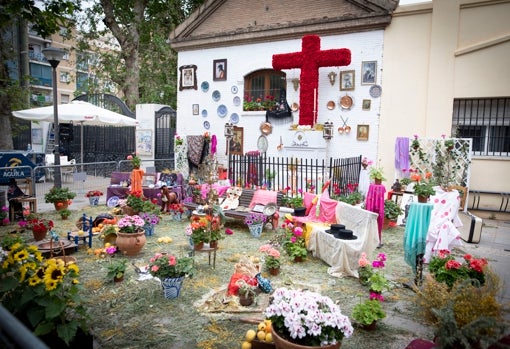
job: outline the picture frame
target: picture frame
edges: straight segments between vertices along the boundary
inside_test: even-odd
[[[31,131],[31,140],[32,144],[43,144],[42,129],[40,128],[33,128]]]
[[[363,99],[362,102],[362,110],[365,111],[370,111],[371,107],[371,100],[369,99]]]
[[[361,71],[361,84],[364,85],[372,85],[376,83],[377,73],[377,61],[364,61],[362,62]]]
[[[340,90],[343,91],[351,91],[355,89],[355,70],[350,70],[346,71],[341,71],[340,74]]]
[[[155,174],[146,174],[143,176],[142,185],[142,186],[146,187],[157,184],[156,183],[156,179],[157,175]]]
[[[361,124],[357,125],[357,140],[360,141],[368,141],[369,137],[369,125],[365,124]]]
[[[193,104],[192,107],[192,114],[195,115],[199,115],[199,104]]]
[[[241,127],[234,126],[233,129],[233,135],[232,139],[228,140],[227,139],[228,144],[227,145],[229,150],[229,154],[234,155],[243,155],[243,149],[244,133],[244,129]]]
[[[226,81],[227,79],[227,59],[218,59],[213,61],[213,80],[216,81]]]
[[[197,81],[196,72],[197,66],[195,65],[187,65],[179,67],[180,74],[179,89],[181,91],[187,89],[193,89],[197,90]]]
[[[136,152],[141,155],[152,155],[153,152],[152,147],[152,130],[145,130],[141,129],[143,130],[136,130]]]

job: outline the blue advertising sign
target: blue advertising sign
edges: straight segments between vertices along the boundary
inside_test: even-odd
[[[24,178],[31,177],[31,168],[35,167],[34,163],[21,153],[5,153],[0,153],[0,184],[7,184],[11,178],[19,179]]]

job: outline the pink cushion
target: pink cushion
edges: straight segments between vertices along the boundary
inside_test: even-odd
[[[336,222],[336,207],[338,203],[337,201],[330,198],[328,192],[329,191],[325,191],[321,196],[320,203],[320,208],[319,221],[326,223],[334,224],[338,222]]]
[[[249,208],[252,209],[254,208],[256,204],[266,205],[270,203],[276,203],[277,201],[277,192],[275,191],[263,190],[256,190],[250,203]]]

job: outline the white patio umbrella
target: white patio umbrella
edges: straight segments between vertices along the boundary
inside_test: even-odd
[[[64,123],[75,123],[79,122],[81,125],[81,158],[83,163],[83,125],[97,126],[101,125],[122,126],[138,126],[137,120],[121,114],[102,108],[90,103],[82,101],[72,101],[71,103],[58,105],[58,121]],[[16,111],[11,112],[16,117],[31,121],[41,121],[54,122],[54,113],[53,106],[46,107],[42,107]]]

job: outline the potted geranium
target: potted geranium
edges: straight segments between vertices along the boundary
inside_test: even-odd
[[[75,198],[76,194],[77,193],[71,192],[69,188],[62,188],[52,187],[44,196],[46,203],[54,203],[56,211],[67,208],[71,201],[71,200]]]
[[[418,170],[411,174],[411,179],[414,183],[414,194],[418,196],[418,201],[423,203],[428,201],[428,198],[436,193],[434,189],[435,183],[432,179],[432,172],[427,172],[423,175],[420,174]]]
[[[379,300],[366,300],[359,303],[354,306],[352,314],[352,318],[360,324],[366,329],[371,330],[375,328],[377,321],[386,317],[386,313],[385,313]]]
[[[272,301],[269,306],[265,309],[264,314],[267,319],[271,320],[272,328],[272,338],[278,348],[280,343],[290,342],[295,344],[321,347],[328,348],[339,348],[344,337],[347,338],[351,336],[353,332],[353,328],[348,317],[343,315],[338,305],[333,302],[331,298],[322,295],[315,292],[304,290],[293,290],[285,288],[279,288],[274,291]]]
[[[85,197],[89,198],[89,202],[91,206],[97,206],[99,202],[99,197],[104,195],[102,191],[98,190],[91,190],[86,193]]]
[[[122,209],[125,214],[132,215],[138,214],[141,212],[158,212],[159,208],[156,204],[147,198],[144,197],[142,191],[133,191],[129,193],[129,194]]]
[[[146,243],[145,233],[143,228],[146,222],[138,215],[129,216],[125,215],[124,217],[120,219],[117,223],[119,230],[117,234],[116,242],[118,247],[124,254],[129,255],[137,255]]]
[[[261,235],[263,228],[265,222],[266,222],[267,218],[264,214],[260,213],[253,212],[244,218],[244,222],[248,227],[252,236],[257,238]]]
[[[385,200],[384,203],[384,210],[385,226],[394,227],[398,218],[398,216],[402,215],[404,212],[398,204],[393,200]]]
[[[54,224],[52,220],[45,219],[34,213],[32,213],[27,216],[26,221],[21,221],[17,223],[21,228],[25,228],[31,230],[32,230],[35,240],[38,241],[43,240],[46,236],[47,232],[53,228]]]
[[[190,277],[194,275],[196,269],[195,268],[193,257],[181,257],[179,258],[173,255],[165,253],[156,253],[150,260],[148,267],[148,270],[151,275],[161,280],[165,298],[170,299],[175,298],[179,296],[183,281],[186,275]]]
[[[150,212],[143,212],[138,215],[145,221],[144,227],[145,233],[148,236],[152,236],[154,233],[155,226],[159,223],[161,218],[158,214]]]
[[[194,250],[202,250],[204,243],[210,243],[210,237],[209,229],[210,221],[208,216],[205,215],[201,216],[191,216],[191,222],[186,228],[186,234],[189,238],[190,244]]]
[[[16,317],[32,332],[46,343],[48,347],[55,348],[72,347],[79,344],[80,347],[92,347],[92,337],[86,338],[91,341],[85,344],[80,336],[80,344],[73,341],[77,335],[88,334],[87,324],[88,320],[87,313],[80,296],[79,269],[75,263],[65,263],[61,260],[53,259],[44,259],[37,247],[23,243],[15,243],[7,254],[0,258],[0,299],[3,306]]]
[[[358,270],[359,280],[362,285],[367,286],[369,283],[369,279],[373,273],[373,269],[371,263],[367,258],[367,254],[364,252],[362,252],[359,260],[358,261],[358,266],[359,266]]]
[[[280,251],[271,244],[264,244],[259,249],[260,252],[264,253],[264,265],[271,275],[278,275],[279,273],[281,264],[280,259]]]
[[[296,262],[300,262],[307,256],[307,252],[305,240],[303,236],[303,228],[294,226],[291,222],[286,222],[283,226],[285,230],[285,239],[283,243],[283,247],[288,255]]]

